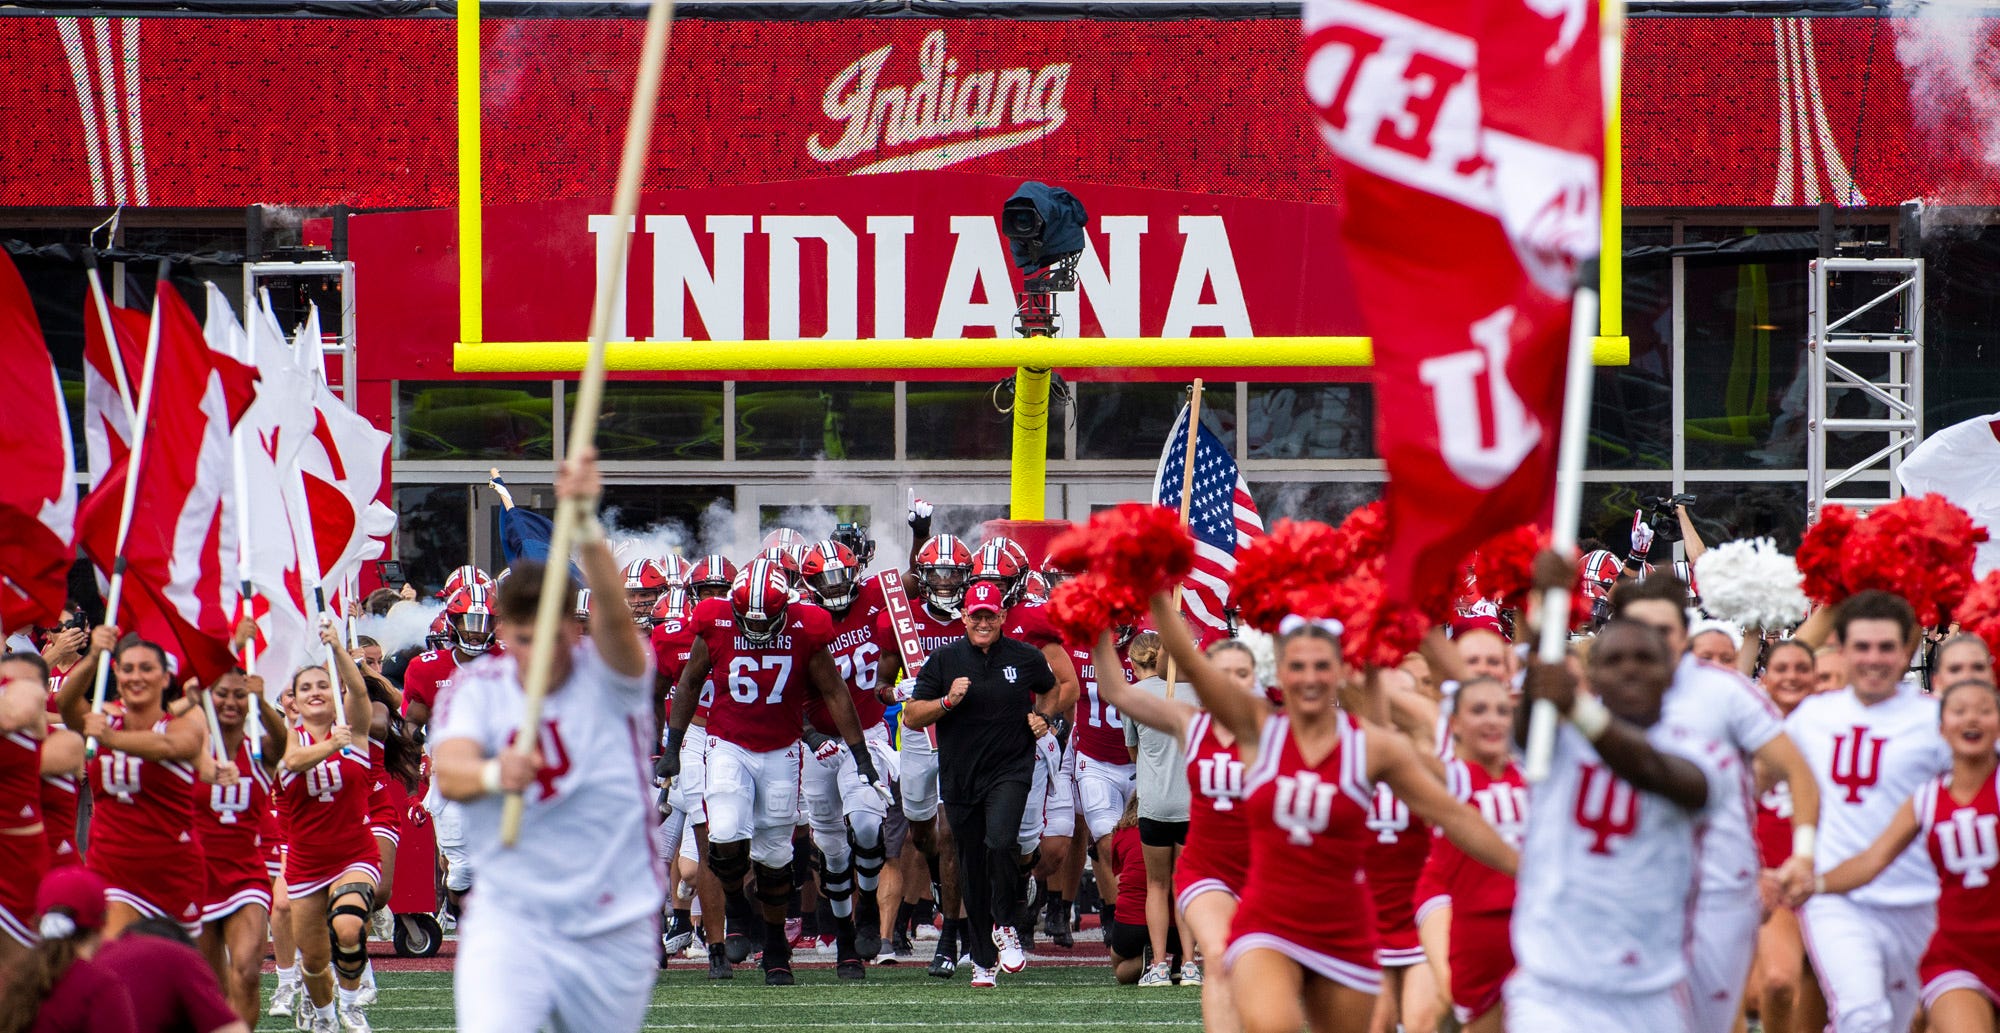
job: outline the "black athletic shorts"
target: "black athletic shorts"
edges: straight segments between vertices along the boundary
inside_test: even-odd
[[[1189,821],[1162,821],[1140,817],[1137,822],[1142,846],[1156,847],[1185,846],[1189,825]]]
[[[1122,958],[1142,958],[1150,945],[1148,927],[1144,922],[1130,923],[1115,920],[1106,934],[1106,944],[1110,952]],[[1171,956],[1182,956],[1178,929],[1176,925],[1169,928],[1168,937],[1168,951]]]

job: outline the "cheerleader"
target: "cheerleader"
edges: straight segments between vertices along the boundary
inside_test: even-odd
[[[271,936],[277,982],[268,1012],[272,1017],[293,1017],[305,993],[298,962],[299,954],[293,932],[291,904],[284,877],[284,864],[287,853],[283,812],[284,794],[272,791],[262,825],[262,836],[266,869],[272,885]],[[295,691],[288,680],[278,694],[277,707],[282,717],[278,728],[290,728],[299,722]]]
[[[356,999],[366,959],[366,925],[380,881],[379,854],[367,820],[372,778],[365,748],[356,743],[348,725],[336,722],[336,689],[325,667],[302,668],[292,679],[300,720],[290,728],[278,780],[288,847],[285,875],[291,902],[293,932],[302,958],[303,980],[313,1009],[309,1029],[314,1033],[367,1033],[370,1027]],[[370,703],[363,679],[329,621],[322,624],[321,636],[339,673],[346,714],[368,716]],[[338,976],[338,1019],[335,1006],[335,972]]]
[[[1774,881],[1766,893],[1767,913],[1758,933],[1749,1000],[1756,1005],[1758,1018],[1765,1033],[1816,1033],[1826,1027],[1825,1005],[1816,979],[1810,977],[1797,911],[1778,900]],[[1795,637],[1771,643],[1760,688],[1782,715],[1788,716],[1806,698],[1819,690],[1814,651]],[[1793,844],[1791,795],[1788,784],[1780,778],[1759,795],[1755,828],[1762,868],[1774,872],[1790,858]]]
[[[284,748],[282,717],[261,700],[261,680],[232,671],[209,689],[219,746],[198,756],[198,767],[209,790],[196,812],[196,831],[207,863],[206,890],[202,899],[202,931],[197,943],[216,973],[233,1011],[253,1028],[259,1016],[259,975],[272,898],[262,841],[262,825],[269,810],[273,773]],[[246,727],[251,705],[263,707],[263,740],[255,757]]]
[[[371,701],[368,750],[371,778],[368,812],[368,824],[381,859],[381,887],[393,887],[401,817],[420,779],[421,751],[400,713],[404,696],[365,658],[373,640],[363,638],[351,654],[364,680]],[[371,915],[370,935],[380,942],[392,937],[392,919],[384,891],[380,904]],[[364,965],[357,1001],[364,1007],[376,1001],[377,989],[371,962]]]
[[[1092,659],[1099,676],[1097,687],[1103,700],[1140,725],[1176,736],[1186,758],[1186,776],[1191,790],[1187,836],[1173,871],[1173,890],[1183,929],[1190,933],[1203,958],[1221,959],[1228,951],[1230,926],[1249,869],[1242,807],[1243,768],[1234,736],[1193,704],[1141,691],[1125,681],[1110,633],[1100,634]],[[1208,649],[1209,664],[1248,698],[1262,698],[1256,682],[1254,657],[1242,641],[1224,640]],[[1203,1026],[1210,1033],[1235,1033],[1242,1028],[1231,997],[1228,979],[1201,979]]]
[[[1896,813],[1883,833],[1867,848],[1821,876],[1815,892],[1847,894],[1874,879],[1921,836],[1942,886],[1937,905],[1938,924],[1917,967],[1928,1028],[1933,1033],[1986,1033],[2000,1021],[2000,890],[2000,843],[1994,830],[2000,825],[2000,756],[1996,756],[1996,740],[2000,740],[2000,701],[1991,682],[1969,678],[1946,687],[1941,698],[1941,730],[1953,757],[1952,770],[1925,783]]]
[[[1950,686],[1969,679],[1983,681],[1990,685],[1995,683],[1992,653],[1978,636],[1967,633],[1957,633],[1946,638],[1933,647],[1931,685],[1935,687]]]
[[[1239,1013],[1247,1033],[1291,1033],[1306,1025],[1315,1031],[1359,1032],[1367,1029],[1381,985],[1373,907],[1362,868],[1370,834],[1366,824],[1376,781],[1386,782],[1413,814],[1431,823],[1475,859],[1511,874],[1518,856],[1471,808],[1451,798],[1401,735],[1378,724],[1364,724],[1336,707],[1337,692],[1352,674],[1341,658],[1339,622],[1287,618],[1277,643],[1278,682],[1284,699],[1282,712],[1246,693],[1199,652],[1167,596],[1155,595],[1152,615],[1172,657],[1187,672],[1213,720],[1232,732],[1245,770],[1244,801],[1251,858],[1225,958],[1234,999],[1260,1003]]]
[[[15,962],[34,947],[35,893],[48,866],[46,837],[40,803],[40,753],[48,722],[45,701],[46,668],[35,654],[13,654],[0,661],[0,969]]]
[[[173,688],[167,654],[158,644],[134,638],[121,642],[118,628],[102,624],[92,630],[90,654],[64,679],[57,700],[67,726],[98,742],[98,753],[88,768],[94,804],[85,864],[109,886],[105,935],[108,940],[142,917],[161,917],[180,922],[192,936],[200,932],[200,900],[206,888],[202,853],[193,833],[199,780],[195,765],[206,744],[205,720],[197,709],[170,716],[166,696]],[[112,663],[118,699],[100,712],[91,708],[90,694],[101,663]]]

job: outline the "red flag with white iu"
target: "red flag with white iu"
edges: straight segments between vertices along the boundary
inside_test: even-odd
[[[1390,476],[1385,500],[1393,533],[1387,571],[1392,592],[1404,599],[1453,580],[1458,564],[1480,541],[1511,526],[1546,519],[1553,499],[1572,295],[1578,266],[1596,253],[1604,123],[1596,0],[1311,0],[1305,5],[1306,85],[1324,139],[1342,161],[1345,187],[1343,238],[1374,344],[1377,438]]]
[[[126,563],[118,624],[162,645],[178,661],[180,675],[211,681],[235,665],[227,643],[239,614],[236,521],[231,472],[230,429],[253,399],[254,371],[208,348],[199,323],[169,283],[160,280],[154,318],[159,322],[158,347],[140,464],[134,471],[131,451],[113,458],[81,506],[78,525],[81,546],[107,577],[120,554],[117,533],[127,476],[139,478],[130,527],[122,553]],[[126,369],[137,409],[144,406],[143,364]]]
[[[0,456],[7,475],[0,479],[0,630],[54,624],[67,597],[67,576],[75,551],[75,498],[73,445],[64,397],[25,284],[10,259],[0,251],[0,396],[8,399],[8,417],[0,422]]]

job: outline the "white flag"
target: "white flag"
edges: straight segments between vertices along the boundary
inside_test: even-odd
[[[1956,424],[1926,438],[1896,472],[1907,494],[1937,493],[1966,511],[1975,523],[1994,531],[1995,539],[1979,546],[1974,561],[1975,578],[2000,568],[2000,412]]]

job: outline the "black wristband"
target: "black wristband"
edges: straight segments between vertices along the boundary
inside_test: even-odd
[[[686,730],[669,728],[667,735],[667,748],[677,756],[680,750],[686,735]]]

